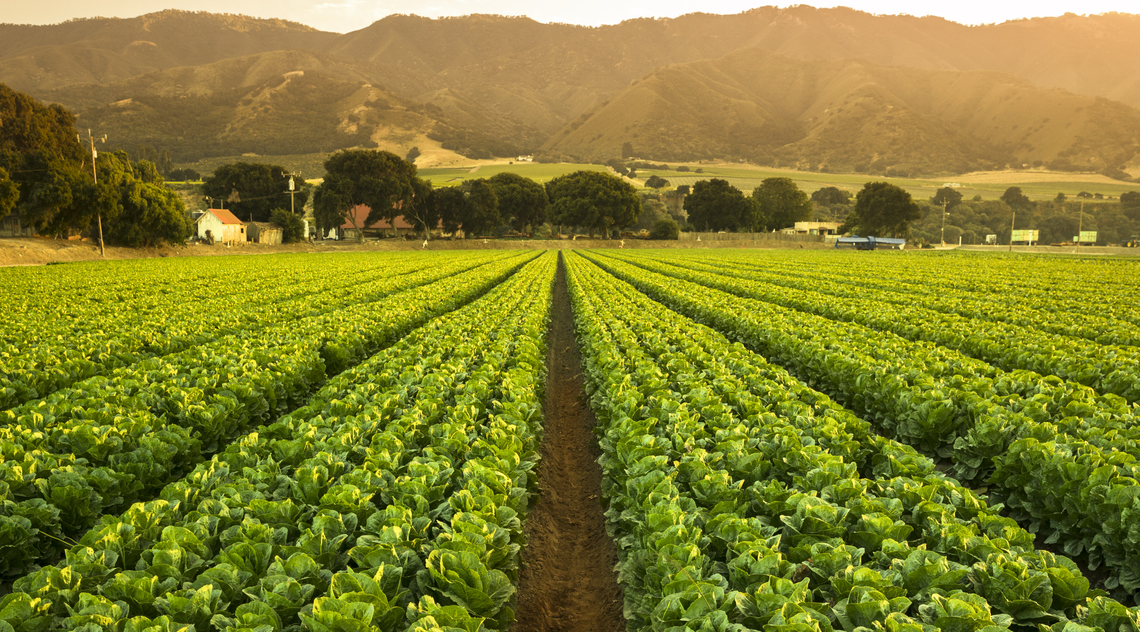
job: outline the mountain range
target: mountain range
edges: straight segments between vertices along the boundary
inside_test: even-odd
[[[80,126],[95,128],[126,147],[143,146],[170,152],[179,161],[238,153],[297,154],[359,146],[405,151],[412,146],[478,158],[536,152],[540,158],[602,161],[620,156],[627,142],[639,158],[658,161],[739,160],[807,169],[932,174],[1027,165],[1108,173],[1123,178],[1140,166],[1140,16],[1119,13],[1020,20],[968,27],[939,18],[874,15],[846,8],[818,9],[802,5],[789,8],[762,7],[736,15],[691,14],[672,19],[640,19],[599,27],[539,23],[527,18],[484,15],[437,19],[395,14],[349,34],[322,32],[294,22],[221,14],[166,11],[128,19],[93,18],[46,26],[0,25],[0,81],[43,100],[61,103],[79,114]]]

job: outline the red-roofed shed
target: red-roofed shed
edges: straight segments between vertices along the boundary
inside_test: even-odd
[[[197,232],[200,239],[208,241],[211,239],[215,242],[219,242],[232,245],[246,242],[246,229],[244,224],[230,211],[223,209],[208,209],[197,219]]]

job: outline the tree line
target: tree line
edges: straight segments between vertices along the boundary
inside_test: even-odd
[[[545,223],[582,228],[609,238],[613,230],[634,225],[641,210],[641,201],[635,187],[614,176],[598,171],[578,171],[552,179],[545,186],[518,174],[504,172],[485,179],[469,179],[458,185],[438,188],[419,176],[413,163],[387,151],[367,149],[338,151],[325,162],[326,176],[314,192],[313,207],[317,228],[322,234],[347,224],[363,230],[385,220],[391,225],[401,216],[425,236],[438,228],[448,233],[462,231],[465,236],[480,236],[504,226],[520,233],[532,232]],[[366,217],[358,220],[355,209],[362,206],[369,208]]]
[[[31,227],[37,234],[63,236],[88,230],[99,221],[106,242],[131,247],[183,242],[191,231],[181,198],[163,186],[163,179],[154,163],[146,160],[132,161],[125,151],[92,152],[81,143],[73,114],[57,104],[45,105],[0,83],[0,216],[18,212],[22,226]]]

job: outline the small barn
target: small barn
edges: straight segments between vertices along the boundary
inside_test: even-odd
[[[208,209],[197,219],[197,235],[201,240],[230,245],[243,243],[247,241],[246,226],[231,212],[224,209]]]
[[[245,225],[248,238],[250,242],[262,244],[278,245],[283,243],[283,228],[275,223],[265,222],[246,222]]]

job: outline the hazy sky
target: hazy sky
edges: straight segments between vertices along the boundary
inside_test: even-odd
[[[862,0],[802,2],[765,2],[761,0],[708,0],[702,3],[689,0],[574,0],[561,2],[525,0],[134,0],[44,0],[36,1],[0,0],[0,22],[43,24],[56,23],[79,17],[130,17],[170,8],[285,18],[328,31],[347,32],[359,29],[391,13],[409,13],[431,17],[488,13],[504,15],[526,15],[542,22],[559,22],[588,25],[612,24],[635,17],[673,17],[698,10],[710,13],[733,14],[764,5],[808,4],[819,7],[846,6],[877,14],[937,15],[964,24],[994,23],[1024,17],[1054,16],[1066,13],[1093,14],[1114,11],[1130,13],[1140,13],[1140,4],[1135,0],[1038,0],[1033,2],[1010,0]]]

